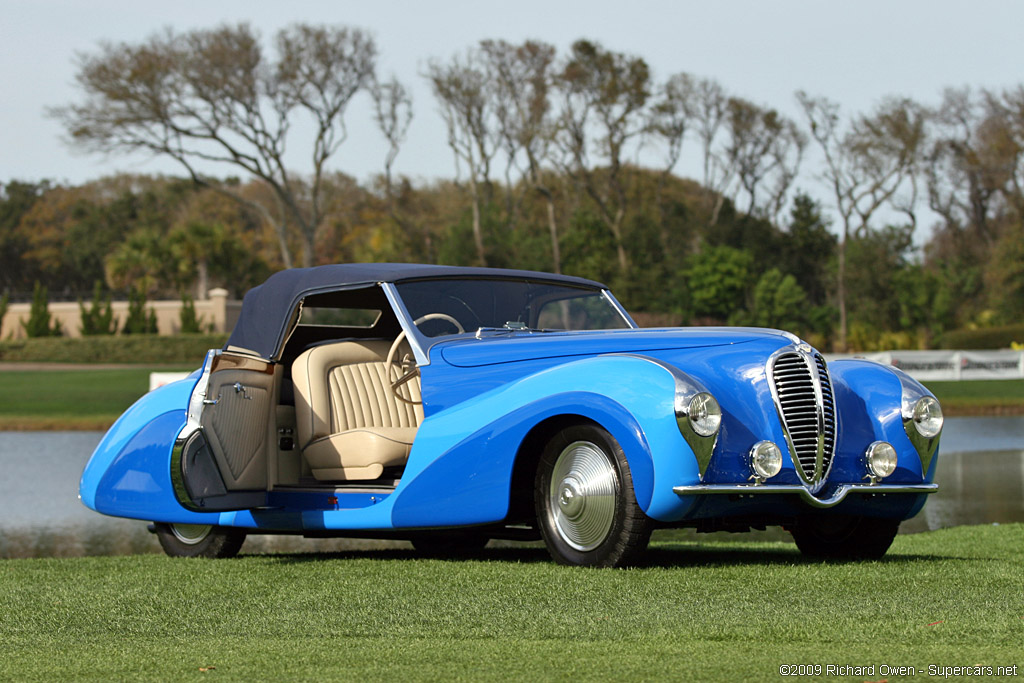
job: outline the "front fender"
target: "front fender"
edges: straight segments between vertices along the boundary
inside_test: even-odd
[[[901,409],[903,388],[899,376],[887,366],[864,360],[836,360],[829,364],[841,423],[832,471],[829,478],[831,482],[861,482],[864,477],[863,453],[873,441],[886,441],[896,449],[898,459],[896,471],[884,481],[888,484],[910,484],[930,482],[934,479],[935,467],[931,467],[925,476],[920,457],[904,428]]]
[[[621,444],[632,474],[638,504],[652,517],[661,518],[681,505],[672,489],[675,482],[699,480],[695,456],[678,431],[674,410],[675,381],[665,368],[642,358],[622,356],[602,356],[567,363],[515,381],[428,417],[421,425],[401,484],[395,491],[392,521],[395,527],[445,526],[499,522],[507,516],[510,500],[510,482],[518,448],[531,429],[546,418],[573,414],[599,423]]]

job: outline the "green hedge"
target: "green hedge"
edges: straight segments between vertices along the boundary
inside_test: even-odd
[[[949,331],[943,334],[940,344],[941,349],[1003,349],[1010,348],[1012,342],[1024,343],[1024,324],[1017,324],[1005,326],[974,329],[965,329]]]
[[[0,342],[0,362],[112,363],[165,364],[199,364],[209,349],[222,347],[227,339],[226,334],[196,334],[170,336],[142,335],[40,338]]]

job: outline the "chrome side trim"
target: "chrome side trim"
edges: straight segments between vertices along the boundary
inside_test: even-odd
[[[430,364],[428,355],[423,347],[419,332],[412,318],[398,294],[395,285],[389,282],[381,282],[380,286],[384,292],[402,328],[406,333],[406,337],[411,347],[418,366],[422,367]]]
[[[939,488],[937,484],[889,485],[843,484],[830,497],[823,499],[817,498],[808,490],[802,486],[782,485],[754,485],[732,484],[696,485],[675,486],[672,490],[678,495],[728,495],[797,494],[808,504],[816,508],[829,508],[838,505],[851,493],[864,493],[876,495],[895,494],[930,494],[936,492]]]
[[[918,454],[921,462],[923,476],[927,476],[939,446],[942,430],[936,436],[929,438],[923,436],[917,429],[913,420],[914,407],[919,400],[926,396],[935,397],[925,387],[898,368],[890,366],[885,366],[895,373],[901,382],[901,416],[904,429],[908,437]]]

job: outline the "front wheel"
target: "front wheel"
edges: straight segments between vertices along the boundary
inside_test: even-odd
[[[818,517],[804,520],[790,530],[796,544],[803,555],[814,558],[833,560],[871,560],[883,557],[891,545],[897,533],[900,521],[895,520],[865,517]]]
[[[606,430],[594,424],[581,424],[561,430],[547,445],[541,457],[535,481],[535,507],[542,537],[553,559],[560,564],[597,567],[619,567],[633,564],[644,554],[650,538],[652,523],[637,503],[629,467],[620,445]]]
[[[157,538],[166,554],[173,557],[191,557],[228,558],[237,555],[245,539],[246,533],[238,529],[206,525],[155,523]]]

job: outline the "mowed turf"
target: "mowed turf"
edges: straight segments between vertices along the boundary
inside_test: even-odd
[[[1024,524],[959,528],[899,537],[887,557],[878,562],[823,564],[803,560],[790,543],[685,543],[654,546],[649,567],[626,570],[588,570],[555,566],[539,548],[486,550],[478,560],[418,560],[411,550],[366,551],[334,555],[243,556],[232,560],[186,560],[152,556],[0,561],[0,678],[15,680],[97,679],[112,680],[716,680],[779,680],[780,665],[823,666],[849,665],[875,666],[873,678],[857,673],[846,680],[911,680],[880,667],[911,666],[926,674],[930,666],[1024,665]]]
[[[28,370],[0,371],[0,429],[104,429],[149,389],[149,375],[153,367],[121,369]]]
[[[949,415],[996,414],[1024,414],[1024,380],[968,380],[964,381],[927,382],[926,386],[932,391],[939,400],[945,413]]]
[[[152,368],[48,370],[0,370],[0,429],[106,429],[125,410],[147,390],[149,373],[154,369],[187,371],[193,369],[185,366]],[[928,387],[940,398],[946,415],[1024,413],[1024,380],[989,381],[929,382]]]

